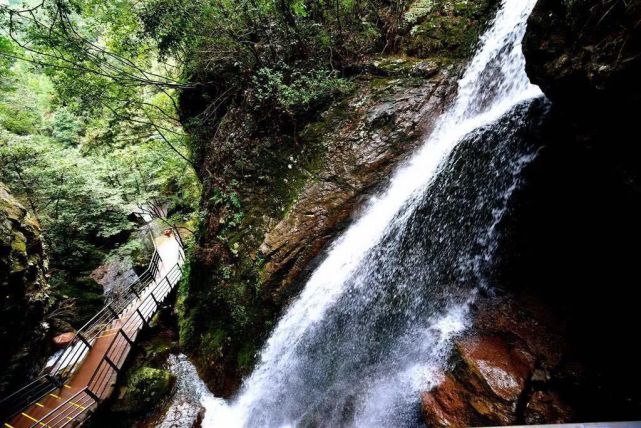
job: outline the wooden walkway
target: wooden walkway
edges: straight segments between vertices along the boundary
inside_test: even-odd
[[[112,306],[103,311],[112,315],[97,328],[93,327],[77,333],[78,340],[74,340],[64,351],[51,370],[59,380],[53,388],[47,387],[50,383],[38,380],[31,384],[33,390],[25,401],[29,404],[11,416],[4,424],[6,428],[75,426],[81,423],[92,414],[100,403],[112,394],[118,375],[140,333],[144,329],[166,299],[171,293],[181,278],[184,257],[183,250],[177,239],[162,236],[156,240],[159,261],[153,275],[145,286],[139,290],[133,289],[133,298],[121,305],[118,312]],[[101,321],[105,316],[100,314],[96,315]],[[50,380],[51,375],[45,377]]]

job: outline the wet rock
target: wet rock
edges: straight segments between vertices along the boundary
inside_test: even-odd
[[[451,376],[447,375],[438,387],[432,391],[422,393],[421,398],[421,409],[428,426],[439,427],[462,427],[467,426],[474,417],[469,404],[468,398],[469,392]]]
[[[184,402],[172,406],[168,410],[163,419],[156,427],[159,428],[189,428],[198,426],[198,422],[202,417],[203,410],[201,407],[192,405],[191,403]]]
[[[295,290],[288,289],[337,231],[344,227],[360,204],[365,194],[386,178],[397,161],[418,143],[420,137],[431,131],[435,120],[442,111],[453,90],[449,72],[441,71],[438,75],[418,87],[392,89],[394,94],[378,99],[369,96],[355,97],[353,102],[365,103],[354,107],[357,113],[355,118],[345,122],[324,137],[326,149],[324,167],[303,188],[287,216],[266,233],[260,248],[261,254],[266,260],[261,279],[269,289],[276,289],[278,295],[291,295]]]
[[[503,400],[513,402],[517,400],[524,390],[526,382],[533,369],[533,357],[524,350],[516,348],[510,348],[501,337],[472,337],[461,341],[457,345],[458,354],[466,366],[466,370],[475,378],[471,383],[479,381],[495,395]]]
[[[422,411],[428,426],[454,426],[505,425],[523,423],[529,420],[545,423],[567,422],[573,418],[569,408],[554,391],[548,391],[553,384],[550,371],[558,366],[560,355],[563,349],[561,331],[550,328],[558,322],[533,300],[502,297],[490,299],[482,303],[475,316],[475,330],[456,342],[450,370],[445,374],[442,383],[421,395]]]
[[[168,359],[168,369],[177,377],[176,390],[171,399],[168,409],[157,424],[157,428],[174,428],[193,427],[200,426],[199,422],[202,418],[205,412],[204,405],[222,401],[215,397],[208,391],[206,386],[199,377],[195,367],[187,358],[186,355],[170,355]]]
[[[63,333],[54,337],[52,340],[54,347],[58,349],[63,348],[70,344],[73,340],[75,336],[75,332],[66,332],[68,333]]]
[[[526,406],[525,413],[525,424],[547,424],[562,423],[572,419],[572,411],[568,405],[562,402],[558,395],[554,392],[540,391],[536,391],[531,396]]]
[[[423,393],[421,397],[423,414],[429,426],[468,426],[488,423],[511,424],[517,422],[517,406],[525,389],[527,380],[532,370],[531,358],[524,357],[518,349],[509,346],[502,338],[489,336],[474,336],[458,341],[456,348],[456,367],[453,373],[447,374],[442,382],[430,392]]]

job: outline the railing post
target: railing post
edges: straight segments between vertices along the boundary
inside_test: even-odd
[[[58,388],[62,388],[64,385],[64,383],[57,377],[53,375],[49,374],[45,374],[45,379],[46,377],[47,381],[54,385]]]
[[[156,297],[155,296],[153,292],[151,292],[151,296],[158,309],[160,308],[160,304]]]
[[[81,332],[78,332],[76,333],[78,337],[87,347],[91,349],[92,347],[88,340],[83,336]]]
[[[97,405],[100,401],[100,398],[88,387],[86,387],[85,391],[96,403]]]
[[[115,311],[111,305],[111,303],[110,302],[107,306],[108,309],[112,314],[115,318],[119,318],[119,314]]]
[[[143,323],[145,327],[147,327],[149,326],[147,321],[138,308],[136,311],[142,320]]]

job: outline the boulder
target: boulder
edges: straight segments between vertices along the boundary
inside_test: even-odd
[[[55,348],[59,349],[64,348],[72,342],[76,335],[76,333],[74,332],[66,332],[53,337],[52,341]]]
[[[503,400],[510,402],[516,401],[524,390],[526,382],[533,370],[534,362],[534,357],[524,350],[517,348],[510,348],[501,337],[476,336],[460,341],[457,345],[457,350],[467,369],[483,386],[487,388],[496,396]]]
[[[469,404],[469,392],[456,380],[450,375],[446,375],[438,387],[431,391],[421,393],[421,409],[428,426],[437,427],[462,427],[467,426],[474,417]]]
[[[126,386],[122,392],[123,396],[114,406],[113,410],[131,415],[141,414],[146,414],[162,405],[170,395],[174,389],[176,382],[176,376],[166,370],[143,366],[136,369],[129,375]]]
[[[550,328],[556,321],[530,299],[495,298],[482,303],[475,316],[475,329],[466,336],[456,341],[450,367],[439,384],[431,390],[421,393],[421,407],[425,422],[430,426],[447,427],[490,425],[510,425],[532,421],[539,423],[557,423],[570,421],[573,415],[569,408],[551,388],[552,383],[550,374],[558,365],[563,348],[560,344],[560,333]]]

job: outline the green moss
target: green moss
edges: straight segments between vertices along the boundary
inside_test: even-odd
[[[255,343],[245,343],[240,349],[237,356],[237,365],[240,371],[244,373],[250,373],[253,367],[255,360],[257,349]]]
[[[433,10],[434,4],[434,0],[418,0],[411,4],[406,13],[404,18],[406,22],[412,24],[427,16]]]
[[[480,0],[476,1],[466,0],[418,0],[411,5],[405,16],[405,20],[408,27],[408,35],[404,45],[405,52],[420,57],[440,55],[456,58],[464,58],[470,54],[485,26],[489,12],[497,1],[493,0]]]
[[[207,331],[202,335],[201,346],[201,355],[219,355],[222,349],[226,338],[229,333],[223,328],[219,326],[214,328],[211,330]]]
[[[27,249],[25,236],[21,233],[17,232],[13,234],[13,238],[11,244],[12,251],[21,255],[25,255]]]
[[[125,396],[122,401],[125,405],[117,411],[133,414],[147,413],[155,408],[167,398],[171,392],[175,383],[175,376],[168,371],[149,367],[140,367],[131,373],[127,382]]]

